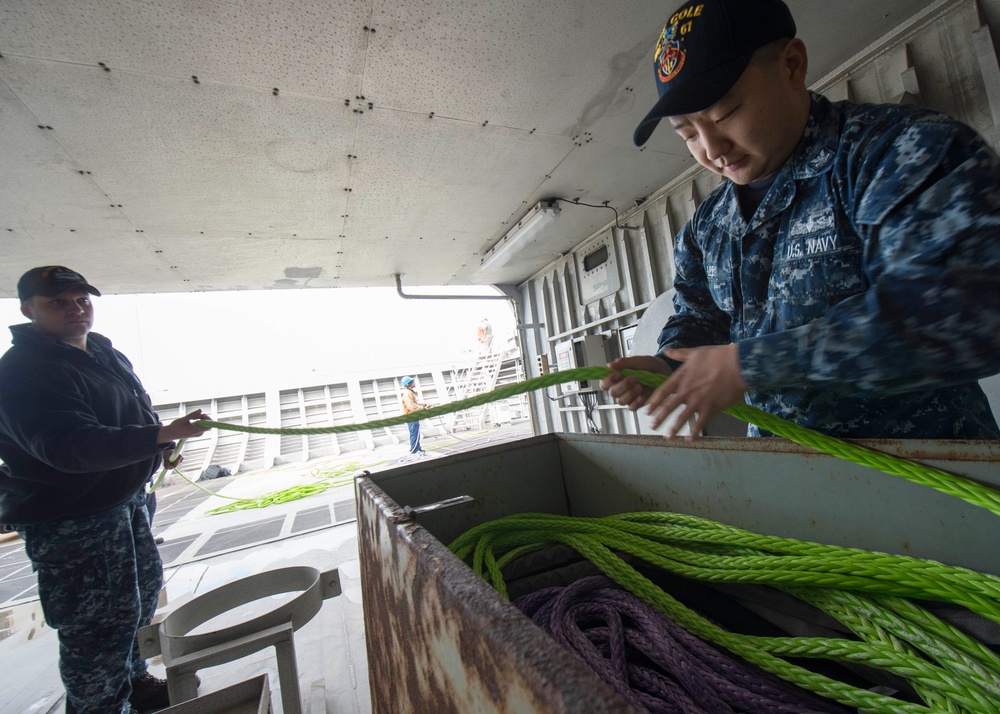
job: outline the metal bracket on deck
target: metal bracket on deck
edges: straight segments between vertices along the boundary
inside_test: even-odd
[[[275,646],[283,711],[287,714],[302,714],[292,633],[310,620],[319,610],[325,600],[342,593],[339,572],[335,569],[321,573],[313,567],[298,566],[267,571],[229,583],[197,597],[172,611],[159,623],[139,630],[140,655],[146,658],[161,654],[167,671],[168,694],[172,705],[192,699],[197,695],[196,670],[238,659],[270,646]],[[201,625],[226,612],[263,598],[301,590],[298,595],[278,607],[250,620],[217,630],[193,635],[188,634]]]

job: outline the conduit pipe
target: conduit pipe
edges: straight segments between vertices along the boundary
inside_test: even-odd
[[[393,274],[395,282],[397,293],[400,298],[412,300],[506,300],[512,303],[515,307],[516,313],[516,303],[514,298],[508,295],[458,295],[436,294],[408,294],[403,292],[400,273]]]

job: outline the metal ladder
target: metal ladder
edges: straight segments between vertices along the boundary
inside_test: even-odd
[[[502,360],[502,355],[499,351],[484,355],[480,355],[474,365],[462,372],[455,387],[454,398],[458,400],[468,398],[491,391],[495,388]],[[484,425],[486,410],[486,405],[483,405],[456,413],[454,421],[451,426],[451,430],[455,431],[466,430],[481,430]]]

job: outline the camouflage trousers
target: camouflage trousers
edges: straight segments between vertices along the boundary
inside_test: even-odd
[[[145,493],[141,492],[124,505],[91,516],[18,527],[37,576],[41,603],[47,624],[58,631],[60,674],[67,693],[66,714],[128,714],[132,680],[145,673],[147,665],[138,653],[137,628],[150,624],[162,585],[162,562],[152,536],[145,503]]]

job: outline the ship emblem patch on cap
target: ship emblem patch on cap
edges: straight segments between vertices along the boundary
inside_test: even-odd
[[[664,27],[656,47],[657,74],[659,82],[666,83],[673,79],[683,66],[686,56],[686,52],[681,43],[679,36],[679,24],[675,23]]]
[[[684,66],[687,54],[683,40],[684,36],[692,30],[696,18],[701,16],[704,4],[688,6],[673,15],[664,27],[656,46],[654,57],[657,69],[657,80],[662,84],[670,82],[681,70]]]

